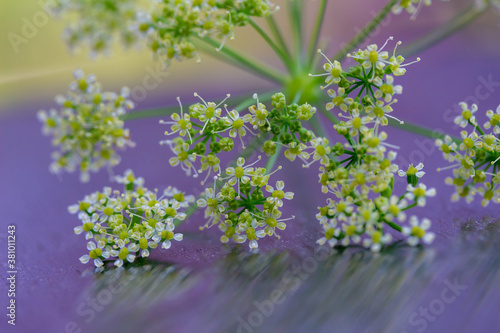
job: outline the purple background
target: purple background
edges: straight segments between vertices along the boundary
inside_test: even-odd
[[[286,188],[296,193],[293,208],[296,219],[282,235],[282,240],[263,240],[261,254],[249,255],[245,249],[220,246],[218,230],[196,231],[203,222],[199,213],[177,229],[185,234],[185,240],[167,251],[157,250],[152,258],[159,261],[125,270],[111,270],[101,274],[93,274],[90,265],[81,265],[77,258],[85,252],[85,242],[73,234],[73,228],[79,222],[66,212],[66,207],[108,183],[105,172],[92,176],[91,183],[81,185],[75,175],[64,175],[61,182],[47,171],[52,149],[48,138],[42,137],[35,113],[38,103],[29,102],[0,117],[0,213],[2,251],[6,252],[6,232],[8,224],[15,224],[17,231],[17,326],[9,330],[21,332],[121,332],[196,332],[305,332],[416,332],[424,323],[411,324],[412,313],[431,305],[440,314],[425,321],[425,332],[496,332],[500,330],[500,320],[496,314],[500,304],[499,205],[482,208],[479,204],[449,203],[452,189],[442,183],[446,173],[435,173],[436,168],[445,164],[428,139],[396,129],[388,129],[390,141],[400,145],[400,164],[424,162],[427,173],[422,182],[437,188],[438,196],[428,200],[427,207],[414,211],[420,216],[430,217],[437,237],[433,245],[415,249],[399,245],[376,256],[354,248],[320,261],[311,259],[320,228],[314,217],[317,205],[323,205],[324,199],[318,191],[316,168],[308,170],[281,160],[286,169]],[[443,115],[466,97],[478,99],[481,112],[500,104],[500,77],[498,15],[489,13],[475,24],[431,49],[418,55],[424,60],[408,68],[408,74],[398,80],[405,88],[394,114],[405,120],[457,135],[458,131]],[[124,152],[122,163],[114,170],[119,173],[130,167],[146,179],[146,185],[161,188],[171,184],[190,193],[202,189],[197,181],[177,176],[179,170],[168,166],[169,151],[157,145],[164,130],[155,119],[133,120],[128,125],[138,148]],[[439,19],[428,10],[429,16],[421,15],[418,27],[408,22],[406,17],[393,17],[391,25],[372,40],[381,41],[393,33],[396,39],[410,40],[418,34],[431,29]],[[455,280],[465,287],[450,304],[440,303],[444,289]],[[284,303],[257,312],[260,304],[265,304],[276,288],[284,292]],[[2,310],[6,305],[6,255],[2,253]],[[106,305],[103,311],[98,303],[92,311],[90,304],[96,296]],[[476,88],[489,78],[498,84],[489,88]],[[148,102],[151,106],[162,105],[159,94]],[[3,313],[2,332],[8,326]],[[333,32],[331,38],[338,43],[341,39]],[[48,97],[41,105],[51,105]],[[415,320],[426,318],[418,314]]]

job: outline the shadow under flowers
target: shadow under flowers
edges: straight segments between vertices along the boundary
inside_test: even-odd
[[[439,247],[409,247],[399,242],[375,254],[357,247],[333,249],[317,248],[307,254],[288,251],[248,254],[245,248],[236,247],[228,255],[201,269],[188,268],[151,261],[145,261],[123,268],[110,268],[93,275],[95,281],[84,293],[74,321],[83,332],[303,332],[413,332],[476,331],[478,325],[485,327],[485,320],[496,321],[487,314],[500,306],[500,221],[492,219],[460,222],[462,236],[442,241]],[[486,322],[493,326],[499,322]]]

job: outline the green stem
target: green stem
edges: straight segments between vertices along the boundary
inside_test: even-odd
[[[290,0],[289,11],[290,22],[292,35],[294,43],[296,59],[296,68],[294,69],[298,70],[301,66],[303,53],[302,46],[303,42],[302,27],[302,18],[301,14],[302,0]]]
[[[414,207],[417,206],[417,202],[414,202],[414,203],[400,210],[405,211]]]
[[[309,62],[312,66],[312,60],[316,53],[316,46],[318,41],[322,26],[326,9],[327,1],[328,0],[321,0],[321,2],[319,6],[317,15],[312,33],[311,32],[311,37],[309,41],[308,56],[308,64]]]
[[[268,44],[273,50],[281,59],[282,61],[288,69],[291,69],[291,65],[289,57],[284,53],[284,51],[277,46],[266,33],[266,32],[261,29],[254,21],[250,19],[249,21],[251,26],[256,30],[259,34]]]
[[[321,136],[326,138],[329,139],[329,137],[324,127],[322,122],[319,121],[319,118],[317,114],[310,119],[310,123],[312,128],[316,133],[315,132],[316,136],[322,135]]]
[[[398,128],[410,132],[434,139],[444,139],[446,135],[442,133],[411,123],[405,121],[404,124],[402,124],[395,120],[389,117],[389,125],[393,127]],[[462,141],[460,138],[448,135],[454,142],[459,143]]]
[[[339,121],[335,115],[329,111],[323,108],[320,109],[320,110],[323,115],[334,125],[339,123]]]
[[[397,224],[393,222],[384,220],[385,223],[392,228],[400,232],[402,232],[402,227]]]
[[[403,56],[408,57],[419,53],[422,51],[427,49],[441,41],[473,22],[490,8],[489,3],[483,7],[478,9],[475,5],[472,5],[467,8],[448,21],[440,27],[432,30],[432,32],[413,41],[404,47],[400,51]]]
[[[337,53],[333,59],[340,61],[342,61],[345,56],[355,47],[363,41],[380,23],[389,13],[392,8],[398,0],[390,0],[382,9],[373,20],[368,23],[363,30],[358,33],[348,44]]]
[[[266,20],[273,35],[289,59],[291,58],[291,56],[280,29],[279,28],[275,20],[273,15],[266,16]]]
[[[231,48],[225,45],[220,51],[216,52],[208,52],[211,56],[219,57],[219,52],[225,55],[231,60],[239,65],[243,66],[243,68],[252,73],[258,75],[275,82],[282,84],[287,78],[281,73],[271,68],[266,65],[248,57],[244,55],[238,51]],[[217,48],[221,45],[216,41],[207,37],[206,37],[198,39],[213,47]]]
[[[283,147],[282,145],[277,145],[276,151],[268,160],[265,167],[267,171],[268,171],[273,168]]]

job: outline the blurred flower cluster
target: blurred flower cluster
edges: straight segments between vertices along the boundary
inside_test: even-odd
[[[58,0],[53,11],[58,15],[63,16],[70,16],[73,18],[66,28],[63,37],[70,49],[74,49],[82,45],[89,47],[93,57],[101,53],[108,53],[110,49],[113,38],[115,34],[119,34],[122,44],[127,47],[135,45],[141,38],[136,22],[138,0],[121,0],[117,1],[107,0],[83,1],[77,0]],[[78,18],[75,21],[75,14]]]
[[[453,140],[450,136],[446,136],[444,140],[436,139],[436,144],[442,152],[444,159],[453,164],[437,170],[452,169],[453,177],[447,177],[444,182],[455,187],[455,192],[452,197],[453,202],[463,198],[468,202],[472,202],[476,195],[480,196],[482,205],[486,206],[491,202],[500,203],[500,106],[497,107],[496,111],[488,110],[486,116],[488,120],[481,125],[475,116],[479,108],[473,103],[470,107],[466,102],[461,102],[462,113],[455,118],[455,123],[461,127],[471,129],[461,131],[461,140]]]
[[[267,0],[240,1],[236,0],[188,0],[184,1],[170,0],[150,0],[146,1],[128,0],[113,1],[107,0],[90,1],[62,0],[55,9],[56,13],[68,16],[76,14],[78,19],[68,27],[64,37],[71,49],[82,44],[90,47],[92,54],[106,53],[110,50],[114,35],[119,33],[122,44],[127,47],[144,44],[167,65],[173,59],[182,60],[198,57],[193,38],[216,37],[222,39],[222,46],[227,38],[233,39],[235,27],[244,26],[248,24],[251,17],[266,17],[279,8]]]
[[[119,94],[111,92],[102,92],[101,87],[94,75],[85,76],[82,70],[75,70],[74,75],[76,80],[70,83],[69,90],[65,96],[57,96],[56,101],[60,106],[60,110],[52,109],[48,111],[42,110],[38,112],[38,118],[43,123],[43,133],[52,137],[52,143],[60,149],[52,154],[54,161],[49,168],[52,172],[58,174],[63,171],[70,172],[80,169],[80,178],[82,182],[89,181],[89,171],[96,171],[105,166],[111,167],[119,163],[120,159],[115,150],[133,146],[133,142],[129,139],[129,130],[124,128],[124,123],[120,117],[133,108],[134,104],[129,98],[129,88],[123,88]]]
[[[181,241],[184,236],[180,233],[174,233],[175,225],[186,218],[186,214],[182,212],[190,204],[194,202],[194,196],[186,195],[175,188],[169,187],[164,190],[162,194],[146,189],[142,178],[136,178],[131,170],[127,170],[123,176],[117,176],[115,180],[125,186],[124,193],[106,186],[102,191],[95,192],[87,196],[77,204],[68,207],[69,212],[77,215],[81,222],[80,226],[73,228],[76,234],[84,234],[87,241],[88,254],[81,256],[80,261],[86,264],[91,258],[96,268],[104,265],[106,261],[113,261],[115,265],[120,267],[126,262],[133,262],[137,256],[148,257],[151,250],[160,246],[164,249],[170,248],[172,240]]]

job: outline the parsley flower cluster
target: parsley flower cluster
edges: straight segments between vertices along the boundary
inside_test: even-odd
[[[124,122],[120,117],[133,108],[135,104],[129,99],[129,89],[124,87],[119,94],[111,92],[103,92],[94,75],[86,75],[80,70],[75,70],[74,75],[75,81],[70,83],[69,90],[65,96],[57,96],[56,101],[60,106],[60,110],[52,109],[48,111],[42,110],[38,112],[38,117],[43,125],[43,133],[52,137],[52,144],[60,149],[52,154],[54,160],[50,167],[51,172],[58,174],[64,171],[71,172],[80,169],[80,178],[83,183],[90,179],[89,171],[95,172],[104,167],[112,167],[118,164],[120,160],[117,150],[135,145],[130,139],[129,130],[124,128]]]
[[[344,112],[338,116],[345,119],[338,124],[337,128],[342,128],[353,134],[358,131],[364,129],[366,124],[374,123],[378,125],[386,126],[389,118],[398,119],[391,115],[393,110],[392,105],[397,102],[395,96],[402,93],[402,86],[395,83],[395,77],[402,76],[407,72],[405,67],[419,61],[419,57],[415,62],[405,63],[405,58],[400,55],[396,55],[397,47],[401,42],[397,43],[392,53],[383,50],[394,37],[390,37],[382,47],[372,44],[363,49],[348,55],[360,64],[350,68],[345,72],[338,61],[331,61],[319,49],[318,51],[327,61],[323,67],[325,72],[321,74],[310,74],[310,76],[326,76],[325,84],[322,89],[332,86],[327,92],[332,101],[326,105],[327,111],[337,107]]]
[[[71,48],[85,43],[90,47],[92,54],[96,54],[106,52],[110,49],[114,35],[119,34],[122,43],[127,47],[134,45],[147,45],[154,55],[159,57],[166,66],[174,59],[181,60],[194,58],[198,57],[194,39],[206,37],[216,37],[222,40],[221,48],[226,40],[234,38],[234,27],[244,26],[248,24],[251,17],[265,17],[277,10],[277,6],[266,0],[241,1],[237,0],[191,0],[181,1],[171,0],[147,1],[143,2],[132,0],[111,1],[107,0],[90,1],[62,0],[55,10],[57,13],[68,16],[77,14],[77,20],[66,29],[65,39]]]
[[[327,201],[327,205],[319,208],[319,212],[316,216],[323,228],[324,236],[318,240],[318,244],[340,245],[361,244],[375,252],[393,240],[388,227],[400,232],[406,236],[409,245],[415,245],[422,241],[429,244],[435,236],[429,230],[431,223],[427,218],[420,221],[413,215],[408,221],[406,210],[416,206],[425,206],[427,198],[435,196],[435,190],[419,183],[419,179],[424,175],[422,163],[416,166],[410,165],[406,171],[400,170],[394,162],[398,147],[387,142],[387,135],[381,128],[388,124],[388,118],[398,119],[391,115],[393,111],[392,105],[398,101],[393,96],[402,93],[402,86],[394,84],[394,78],[405,74],[405,58],[396,55],[396,47],[391,55],[383,49],[392,37],[381,48],[374,44],[349,55],[359,64],[344,71],[339,61],[331,61],[319,51],[328,60],[323,68],[326,72],[317,76],[326,76],[324,88],[335,85],[327,91],[332,100],[326,105],[327,111],[338,107],[342,112],[338,114],[342,120],[334,126],[338,134],[345,138],[346,144],[338,143],[332,146],[323,138],[315,138],[310,141],[316,149],[313,159],[320,162],[319,182],[323,192],[333,195]],[[396,173],[406,178],[408,184],[404,193],[397,195],[393,193]]]
[[[257,101],[256,105],[249,108],[250,112],[254,114],[260,131],[264,134],[271,134],[272,138],[263,143],[262,150],[269,156],[274,155],[277,149],[277,145],[281,145],[286,149],[284,153],[285,157],[293,162],[297,157],[307,162],[311,154],[307,152],[308,148],[315,150],[312,146],[307,146],[315,136],[313,132],[304,127],[303,123],[308,121],[316,112],[316,108],[307,103],[299,104],[294,103],[287,106],[286,96],[282,93],[276,93],[271,98],[272,109],[268,111],[265,105]],[[255,94],[253,98],[258,98]]]
[[[270,173],[264,168],[252,166],[261,159],[249,164],[240,156],[235,167],[226,168],[224,177],[215,177],[214,186],[205,189],[204,197],[197,201],[198,207],[205,208],[205,216],[208,220],[202,229],[217,225],[222,232],[221,242],[226,243],[232,240],[237,243],[245,243],[248,239],[250,249],[258,249],[258,240],[267,236],[273,236],[280,238],[277,231],[286,229],[286,221],[295,218],[282,218],[281,208],[286,200],[291,200],[295,194],[291,192],[284,192],[284,181],[277,181],[275,186],[269,184],[269,177],[280,168]],[[215,190],[218,181],[223,183],[219,191]]]
[[[444,159],[452,164],[437,170],[452,169],[452,177],[445,178],[445,183],[455,187],[455,192],[452,197],[452,201],[457,201],[462,197],[468,202],[472,202],[476,196],[481,197],[481,202],[484,207],[491,202],[500,203],[500,105],[494,110],[487,110],[486,115],[487,121],[481,125],[476,117],[478,108],[475,104],[469,105],[464,102],[459,103],[463,112],[454,119],[456,124],[463,128],[460,140],[453,140],[449,135],[442,140],[436,140],[436,144],[442,152]]]
[[[83,255],[79,260],[84,264],[92,260],[96,267],[102,267],[107,262],[112,262],[120,268],[125,262],[133,262],[138,257],[148,257],[151,251],[159,246],[164,249],[170,248],[173,241],[181,241],[184,236],[180,233],[174,233],[175,225],[186,218],[186,214],[182,212],[189,204],[194,202],[194,196],[186,195],[175,188],[168,187],[160,195],[157,190],[151,191],[144,187],[144,179],[135,177],[131,170],[127,170],[123,176],[117,176],[115,180],[125,186],[124,193],[106,186],[102,191],[95,192],[87,196],[77,204],[68,207],[69,212],[77,215],[82,224],[74,228],[75,234],[84,234],[87,241],[88,254]]]
[[[118,1],[100,0],[91,1],[69,0],[58,0],[53,10],[57,15],[61,16],[65,15],[69,16],[77,14],[78,19],[71,21],[66,28],[63,37],[70,49],[74,49],[81,45],[89,47],[93,57],[101,53],[108,53],[112,46],[113,37],[117,34],[124,46],[129,47],[137,44],[141,37],[137,28],[137,0],[122,0]]]
[[[222,151],[229,152],[234,148],[234,140],[237,136],[244,147],[243,139],[248,133],[252,133],[251,128],[255,121],[255,116],[251,114],[242,115],[235,109],[229,111],[226,105],[220,106],[230,97],[229,93],[220,103],[206,101],[196,93],[195,94],[202,102],[191,105],[188,113],[184,113],[179,97],[180,113],[171,114],[171,121],[163,120],[159,123],[169,125],[170,129],[164,132],[166,136],[176,135],[175,138],[161,141],[160,143],[168,145],[176,156],[169,159],[170,165],[175,166],[180,165],[188,176],[192,174],[196,177],[203,172],[207,173],[202,184],[207,180],[213,170],[214,174],[220,175],[220,160],[218,156]]]
[[[146,38],[148,46],[152,51],[156,55],[167,64],[173,59],[181,60],[198,57],[196,47],[193,41],[194,37],[217,37],[222,40],[221,49],[227,39],[234,39],[234,27],[247,25],[251,17],[262,17],[270,15],[277,7],[268,1],[264,0],[242,1],[222,1],[198,0],[186,1],[164,0],[158,2],[157,6],[150,13],[142,12],[139,16],[139,32]]]

